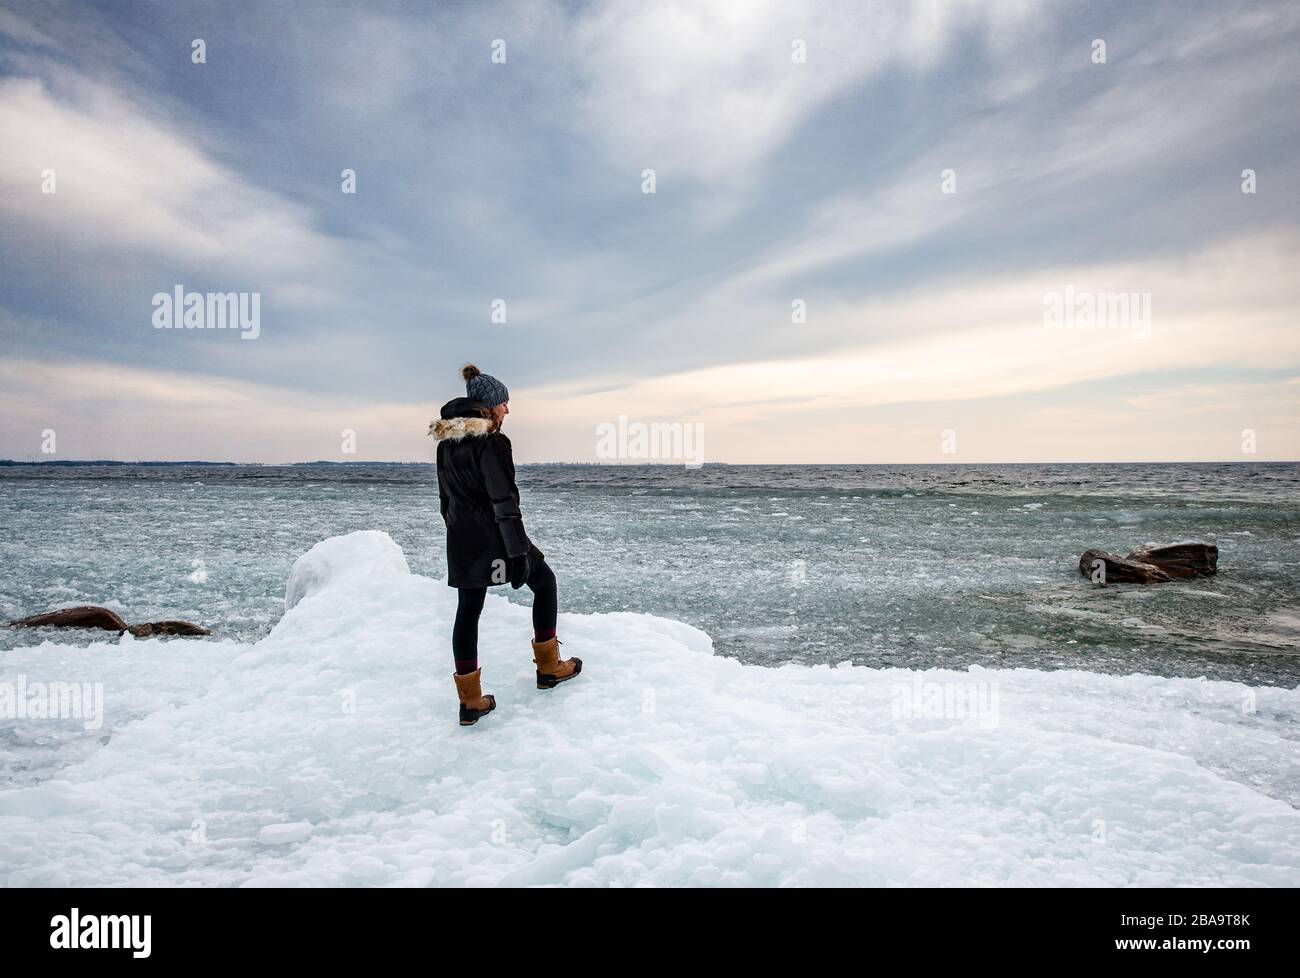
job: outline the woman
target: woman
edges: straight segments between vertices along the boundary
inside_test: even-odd
[[[468,726],[496,708],[495,697],[482,694],[477,655],[478,622],[489,586],[508,583],[516,590],[526,583],[533,593],[533,648],[538,689],[549,689],[579,674],[583,663],[578,658],[560,660],[556,632],[557,601],[556,580],[541,551],[530,542],[523,525],[510,441],[500,430],[508,409],[509,392],[504,384],[470,364],[461,369],[468,396],[453,399],[441,408],[441,419],[430,424],[429,432],[436,440],[441,512],[447,528],[448,584],[458,589],[458,605],[452,639],[461,726]]]

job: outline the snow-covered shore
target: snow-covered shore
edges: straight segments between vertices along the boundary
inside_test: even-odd
[[[79,648],[50,644],[11,651],[0,658],[0,680],[101,681],[108,710],[103,728],[85,733],[75,721],[0,721],[6,740],[61,742],[48,769],[0,786],[0,880],[11,885],[454,885],[464,884],[689,885],[1300,885],[1300,789],[1297,785],[1299,691],[1190,680],[1025,670],[915,673],[838,666],[764,668],[714,656],[707,635],[682,623],[632,613],[560,617],[564,652],[586,662],[582,678],[550,693],[533,688],[527,608],[490,596],[479,634],[486,689],[498,697],[499,711],[472,729],[458,728],[447,638],[456,595],[440,581],[410,574],[396,543],[374,531],[325,540],[299,562],[289,583],[290,609],[268,637],[256,643],[124,641]]]

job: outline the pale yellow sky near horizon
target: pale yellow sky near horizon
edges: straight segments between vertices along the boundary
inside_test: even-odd
[[[702,424],[704,461],[740,463],[1300,460],[1300,373],[1259,380],[1259,373],[1300,358],[1300,280],[1284,271],[1300,266],[1300,243],[1291,235],[1263,234],[1207,249],[1195,258],[1017,276],[973,284],[959,282],[862,306],[819,310],[819,329],[857,317],[909,326],[890,338],[832,356],[747,362],[649,377],[589,378],[585,391],[568,384],[513,389],[508,430],[519,462],[601,462],[596,426],[605,422]],[[423,404],[367,403],[228,379],[91,363],[4,360],[0,362],[0,457],[40,459],[45,431],[55,432],[56,459],[290,461],[417,461],[433,458],[433,444],[424,433],[442,400],[461,394],[457,364],[446,364],[447,382]],[[1139,281],[1153,296],[1150,329],[1051,328],[1043,322],[1043,299],[1065,280],[1082,290],[1096,282]],[[194,452],[194,431],[203,430],[207,451]],[[355,432],[355,454],[343,451],[347,431]]]

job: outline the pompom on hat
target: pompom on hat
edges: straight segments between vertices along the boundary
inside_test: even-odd
[[[509,399],[509,392],[506,385],[490,375],[482,373],[476,365],[468,364],[461,369],[461,375],[466,383],[467,396],[480,402],[490,408],[506,403]]]

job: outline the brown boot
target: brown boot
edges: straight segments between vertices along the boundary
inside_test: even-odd
[[[465,726],[474,724],[482,717],[493,711],[496,705],[494,696],[490,695],[484,696],[481,691],[481,668],[471,673],[454,675],[455,682],[460,703],[459,711],[460,725]]]
[[[558,653],[559,642],[558,638],[553,637],[545,642],[532,642],[536,667],[537,689],[549,689],[576,676],[581,672],[582,660],[577,658],[561,660]]]

